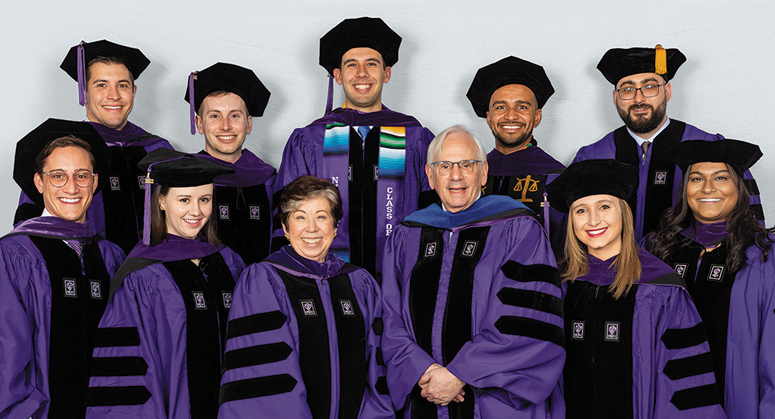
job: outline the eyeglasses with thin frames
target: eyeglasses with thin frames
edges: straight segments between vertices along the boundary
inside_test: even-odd
[[[621,100],[630,100],[634,99],[638,90],[646,98],[654,97],[658,95],[660,90],[660,87],[665,85],[666,83],[660,84],[650,84],[643,86],[639,88],[631,87],[624,87],[619,89],[615,89],[618,95]]]
[[[84,170],[78,171],[69,176],[65,171],[58,170],[47,172],[40,172],[43,174],[49,176],[50,183],[57,188],[61,188],[65,186],[69,180],[71,176],[76,184],[79,188],[86,188],[92,185],[94,173]]]
[[[455,162],[447,161],[437,161],[430,164],[433,169],[437,172],[442,175],[446,175],[450,173],[455,165],[457,165],[462,173],[468,174],[472,173],[479,163],[481,163],[481,160],[476,160],[471,159],[467,160],[463,160]]]

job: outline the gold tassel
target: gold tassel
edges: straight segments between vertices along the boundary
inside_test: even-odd
[[[655,48],[655,74],[663,75],[667,73],[667,65],[666,50],[660,45],[662,44],[657,44]]]

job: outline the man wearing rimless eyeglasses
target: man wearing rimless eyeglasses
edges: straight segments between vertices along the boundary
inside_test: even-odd
[[[668,118],[666,109],[672,95],[671,80],[687,58],[677,49],[666,49],[659,45],[654,48],[609,49],[596,67],[614,87],[612,94],[617,111],[625,125],[610,133],[600,140],[579,150],[573,162],[594,159],[612,159],[639,166],[639,181],[637,192],[628,202],[634,213],[635,235],[637,241],[656,229],[664,211],[674,204],[683,175],[681,171],[672,161],[666,152],[668,148],[686,140],[714,141],[725,138],[720,134],[711,134],[679,120]],[[750,172],[745,172],[744,179],[751,193],[751,209],[760,221],[765,222],[757,185]]]

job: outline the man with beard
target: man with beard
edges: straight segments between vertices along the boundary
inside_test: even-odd
[[[636,241],[657,228],[663,212],[674,204],[684,174],[666,155],[665,150],[678,143],[687,140],[698,140],[713,141],[724,138],[719,134],[712,135],[684,122],[666,117],[666,106],[671,97],[672,86],[669,82],[687,58],[677,49],[664,49],[660,44],[653,48],[612,49],[606,52],[596,68],[614,85],[613,100],[619,114],[625,125],[607,135],[599,141],[579,150],[573,162],[592,159],[614,159],[631,164],[639,165],[639,183],[636,196],[630,199],[630,206],[634,212]],[[757,185],[750,172],[746,171],[743,179],[751,194],[751,209],[759,220],[764,224],[764,215]]]
[[[542,109],[554,90],[543,68],[533,63],[511,56],[478,70],[467,94],[477,116],[485,118],[496,140],[496,146],[487,156],[489,167],[487,183],[482,189],[484,194],[507,195],[521,202],[532,210],[549,235],[555,254],[562,255],[565,232],[565,218],[563,214],[550,208],[544,187],[564,170],[564,166],[540,148],[533,136],[533,129],[541,123]]]
[[[610,133],[597,142],[579,149],[573,162],[594,159],[613,159],[640,166],[637,196],[630,198],[630,206],[635,214],[635,237],[637,241],[657,228],[663,211],[673,206],[684,174],[666,155],[665,150],[682,141],[691,140],[715,141],[724,138],[721,134],[710,134],[684,122],[667,117],[667,105],[672,93],[670,81],[687,58],[676,48],[665,49],[658,45],[654,48],[616,48],[608,50],[596,67],[610,83],[614,85],[613,99],[624,126]],[[764,216],[758,187],[750,172],[746,171],[744,180],[751,194],[751,209],[764,225]]]

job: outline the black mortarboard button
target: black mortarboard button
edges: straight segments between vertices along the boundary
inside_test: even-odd
[[[589,160],[573,163],[557,178],[545,187],[547,191],[552,207],[561,212],[568,213],[572,205],[576,200],[591,195],[606,194],[627,200],[635,191],[638,184],[638,167],[620,162],[612,159],[603,159],[601,160]]]
[[[691,140],[682,142],[666,150],[665,155],[670,157],[681,169],[685,173],[692,164],[704,162],[721,162],[729,164],[742,179],[745,171],[755,164],[763,155],[758,145],[734,139],[723,139],[715,141]]]
[[[111,155],[105,142],[91,124],[84,122],[61,120],[52,118],[47,120],[30,132],[17,142],[13,173],[13,178],[27,196],[37,205],[43,206],[43,198],[36,188],[34,181],[34,176],[36,172],[36,159],[45,146],[50,142],[58,138],[71,135],[87,142],[91,148],[90,152],[94,155],[96,167],[92,169],[98,174],[97,193],[105,186],[109,178],[108,171],[111,159]]]
[[[193,72],[189,75],[188,85],[184,99],[191,105],[191,118],[192,134],[196,133],[194,118],[203,100],[211,93],[223,91],[233,93],[241,97],[246,105],[249,115],[258,117],[262,116],[270,98],[270,93],[252,70],[233,64],[219,62],[201,71]],[[193,86],[193,104],[192,101],[192,84]]]
[[[352,48],[365,47],[372,48],[381,54],[386,66],[393,66],[398,60],[398,53],[402,38],[396,33],[380,18],[361,17],[361,18],[346,19],[333,28],[320,39],[320,47],[319,64],[323,67],[333,76],[333,70],[340,67],[342,56]]]
[[[477,72],[467,93],[468,98],[478,117],[486,117],[491,96],[498,88],[512,84],[526,85],[534,94],[537,102],[537,109],[541,109],[554,92],[551,83],[542,67],[530,62],[516,57],[510,56],[487,66],[480,68]]]
[[[598,63],[597,68],[609,82],[616,86],[621,79],[634,74],[645,73],[655,73],[663,77],[666,82],[672,79],[681,65],[686,61],[686,57],[677,49],[664,49],[660,44],[653,48],[634,47],[626,49],[616,48],[608,50]]]

